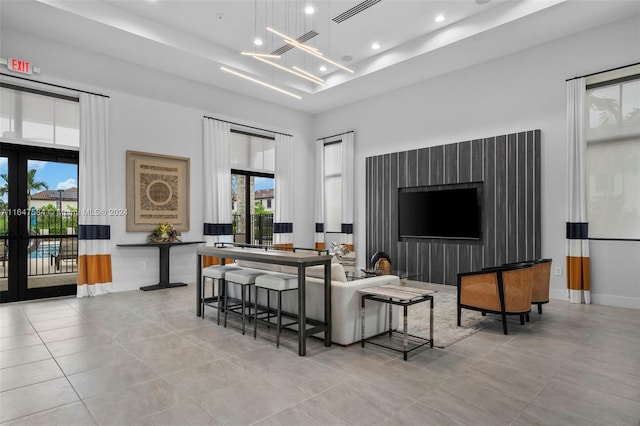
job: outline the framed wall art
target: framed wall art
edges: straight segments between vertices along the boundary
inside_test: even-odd
[[[159,223],[172,223],[177,231],[189,231],[189,193],[190,159],[188,158],[133,151],[127,150],[126,157],[127,186],[126,191],[127,203],[127,231],[151,232]]]

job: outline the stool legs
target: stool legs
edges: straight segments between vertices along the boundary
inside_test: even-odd
[[[282,292],[278,290],[278,296],[277,315],[277,319],[276,340],[276,347],[279,348],[280,338],[280,333],[282,325],[281,314],[281,310]]]
[[[242,333],[244,336],[246,328],[245,314],[248,307],[249,321],[251,318],[251,284],[241,284],[241,326]],[[228,287],[227,285],[228,281],[224,280],[223,291],[224,289],[224,305],[224,327],[227,328],[228,308]],[[248,300],[248,306],[246,305]],[[257,295],[256,300],[257,302]]]

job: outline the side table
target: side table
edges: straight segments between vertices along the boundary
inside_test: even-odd
[[[412,351],[427,344],[432,348],[433,344],[433,295],[436,291],[427,290],[405,286],[391,285],[384,285],[382,286],[358,289],[361,296],[361,345],[364,349],[365,341],[373,344],[403,353],[403,357],[406,362],[407,354]],[[401,333],[392,329],[392,313],[391,306],[389,306],[389,330],[369,338],[365,338],[365,300],[371,300],[392,305],[398,305],[403,307],[403,332]],[[423,302],[430,301],[430,324],[429,339],[422,337],[408,334],[407,329],[407,320],[408,306]],[[402,335],[401,346],[399,346],[396,337],[398,335]]]

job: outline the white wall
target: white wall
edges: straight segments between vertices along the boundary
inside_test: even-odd
[[[294,156],[294,172],[297,178],[294,183],[294,244],[298,246],[313,246],[313,225],[312,180],[307,171],[313,169],[312,129],[314,120],[311,115],[201,84],[73,47],[4,28],[2,32],[1,56],[27,58],[43,71],[36,78],[48,82],[101,93],[110,96],[110,155],[108,159],[111,172],[110,204],[114,209],[125,208],[126,178],[125,167],[126,149],[186,157],[191,158],[190,201],[190,231],[183,233],[183,240],[201,240],[203,219],[202,194],[202,140],[203,114],[268,129],[293,134],[295,143]],[[156,249],[125,248],[115,247],[119,243],[145,242],[146,233],[126,233],[126,217],[113,217],[111,234],[113,246],[112,256],[114,290],[121,291],[156,283],[158,279],[158,255]],[[171,280],[193,282],[196,276],[194,246],[172,248],[171,263]]]
[[[542,255],[554,259],[553,268],[562,268],[562,276],[552,276],[552,298],[566,298],[564,270],[565,260],[565,172],[566,168],[565,127],[566,120],[565,79],[637,62],[640,57],[640,27],[637,16],[432,79],[324,113],[317,116],[315,134],[319,137],[355,129],[355,171],[356,189],[355,222],[355,243],[359,266],[365,266],[365,157],[527,130],[542,129]],[[592,294],[593,302],[640,308],[640,242],[597,242],[592,242]]]

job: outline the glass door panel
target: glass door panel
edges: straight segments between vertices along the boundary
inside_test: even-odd
[[[77,282],[77,265],[78,243],[77,235],[78,213],[78,191],[77,184],[78,168],[76,164],[48,161],[28,160],[27,186],[30,194],[28,198],[28,216],[27,289],[51,287],[73,284]]]
[[[78,177],[78,152],[1,143],[0,164],[0,301],[4,302],[74,294],[76,290],[77,272],[77,208],[78,196],[77,187]]]
[[[241,171],[234,170],[232,174],[232,209],[234,242],[252,244],[271,245],[273,241],[273,217],[275,205],[274,190],[274,180],[273,175],[261,173]]]
[[[8,285],[8,261],[9,257],[8,246],[9,242],[8,235],[9,231],[8,214],[8,191],[9,185],[8,162],[8,157],[4,156],[0,156],[0,295],[7,294],[9,288]]]

